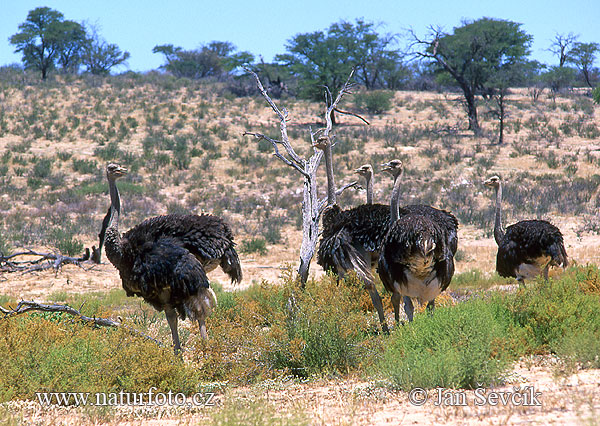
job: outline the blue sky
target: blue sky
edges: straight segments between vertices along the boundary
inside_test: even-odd
[[[600,0],[465,0],[461,1],[441,0],[410,1],[400,0],[348,0],[344,1],[310,0],[289,1],[247,0],[206,1],[202,0],[49,0],[45,1],[23,0],[3,0],[0,16],[0,66],[21,61],[7,39],[18,31],[18,25],[24,21],[29,10],[42,6],[47,6],[62,12],[67,19],[98,25],[100,34],[108,41],[131,53],[128,63],[131,70],[144,71],[158,68],[163,62],[162,55],[152,53],[153,46],[169,43],[189,50],[214,40],[232,42],[240,50],[246,50],[270,62],[277,53],[284,53],[286,42],[296,34],[326,29],[331,23],[359,18],[379,24],[378,33],[402,33],[411,27],[418,35],[424,36],[429,25],[439,26],[449,32],[463,21],[487,17],[511,20],[523,24],[521,28],[534,37],[531,57],[553,66],[558,60],[547,50],[556,33],[576,33],[582,42],[600,42]]]

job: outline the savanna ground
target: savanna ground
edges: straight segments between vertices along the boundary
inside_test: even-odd
[[[460,221],[457,273],[447,295],[441,295],[434,319],[421,314],[415,324],[394,330],[390,337],[379,335],[368,297],[353,281],[338,286],[313,263],[307,292],[300,293],[290,271],[296,267],[301,237],[300,201],[302,197],[300,176],[272,156],[272,146],[241,135],[248,130],[279,138],[278,120],[260,96],[237,97],[227,84],[189,82],[158,75],[60,79],[45,85],[5,73],[0,88],[0,251],[6,253],[24,247],[75,255],[92,246],[109,202],[103,169],[107,162],[117,161],[131,170],[120,183],[123,206],[122,230],[148,217],[169,212],[210,212],[226,218],[234,231],[244,271],[244,283],[234,289],[219,270],[211,274],[221,304],[209,321],[210,343],[198,341],[195,327],[183,322],[184,361],[177,361],[170,351],[122,332],[90,328],[61,315],[31,314],[2,320],[0,346],[5,354],[0,393],[0,420],[10,424],[200,424],[389,424],[468,423],[472,424],[575,423],[595,424],[600,403],[598,270],[600,251],[598,206],[600,141],[598,109],[585,93],[573,92],[557,95],[525,89],[513,90],[509,97],[505,144],[496,145],[497,125],[483,103],[479,112],[486,136],[477,139],[468,132],[458,93],[394,92],[390,110],[373,115],[365,105],[366,93],[348,97],[342,109],[358,110],[371,124],[339,115],[334,156],[337,183],[355,180],[352,170],[367,162],[375,166],[375,200],[387,204],[392,180],[378,171],[380,163],[399,157],[405,164],[403,200],[407,203],[421,202],[451,210]],[[124,297],[117,271],[104,259],[102,265],[66,266],[57,272],[0,275],[0,303],[7,307],[22,299],[71,304],[89,314],[120,319],[168,345],[170,340],[165,318],[138,300]],[[525,291],[494,275],[493,194],[480,183],[494,173],[505,178],[504,223],[535,217],[549,219],[562,229],[573,269],[551,273],[553,290],[533,282]],[[41,407],[34,396],[35,391],[142,392],[151,387],[185,393],[214,392],[217,406],[189,408],[75,407]],[[466,390],[470,402],[467,407],[433,406],[436,385],[460,392],[480,384],[497,392],[532,386],[542,394],[542,407],[474,405],[474,390]],[[295,149],[304,157],[310,156],[309,130],[323,126],[323,105],[284,97],[276,102],[290,111],[289,133]],[[407,390],[419,385],[430,390],[430,400],[421,407],[409,403]],[[346,191],[339,203],[350,207],[364,201],[364,192]],[[319,181],[324,196],[325,178],[322,166]],[[289,298],[296,300],[296,310],[289,308]],[[387,303],[388,323],[392,323],[391,307]],[[465,325],[456,330],[445,322]]]

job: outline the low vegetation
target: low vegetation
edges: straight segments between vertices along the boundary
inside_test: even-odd
[[[0,350],[4,355],[0,361],[4,377],[0,385],[0,401],[34,397],[34,392],[63,390],[92,392],[143,391],[151,387],[189,394],[223,382],[230,386],[256,383],[266,379],[293,376],[301,378],[338,376],[351,373],[382,380],[392,388],[437,387],[471,388],[501,383],[512,363],[522,355],[556,353],[566,363],[584,368],[597,367],[600,336],[600,269],[590,266],[570,268],[561,278],[545,283],[541,280],[513,294],[489,290],[472,293],[467,301],[447,303],[436,310],[433,317],[422,311],[412,323],[395,327],[389,336],[381,335],[366,293],[353,277],[337,285],[335,277],[310,280],[303,292],[290,274],[279,284],[264,283],[232,293],[216,289],[220,305],[209,319],[210,341],[204,342],[194,333],[184,333],[183,340],[186,349],[184,360],[174,357],[171,350],[122,329],[96,329],[61,314],[31,313],[0,320]],[[83,310],[88,314],[102,316],[123,315],[128,324],[164,342],[169,342],[168,329],[161,315],[134,299],[126,299],[120,291],[86,297],[91,302]],[[58,301],[75,304],[82,298],[61,293],[52,296]],[[475,276],[469,287],[487,287],[486,279]]]

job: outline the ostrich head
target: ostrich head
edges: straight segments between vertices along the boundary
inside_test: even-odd
[[[493,176],[484,181],[483,184],[488,187],[497,189],[500,185],[501,183],[501,179],[499,176],[495,175],[496,176]]]
[[[120,166],[120,165],[113,163],[111,163],[107,165],[106,170],[107,179],[110,181],[114,181],[119,178],[127,174],[128,170],[125,168]]]
[[[324,151],[325,150],[327,146],[331,144],[331,141],[329,137],[325,136],[321,136],[319,137],[318,137],[313,146],[316,148]]]
[[[355,173],[363,177],[368,180],[372,176],[373,172],[373,167],[369,164],[365,164],[354,170],[354,174]]]
[[[382,167],[382,171],[385,171],[389,173],[395,178],[402,174],[403,170],[403,165],[402,161],[398,159],[395,159],[381,165]]]

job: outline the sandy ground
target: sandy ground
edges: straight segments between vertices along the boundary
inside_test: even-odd
[[[33,274],[0,274],[0,293],[16,299],[34,299],[38,301],[48,301],[55,292],[68,292],[83,293],[121,288],[121,282],[117,271],[103,255],[102,264],[96,265],[89,262],[84,263],[82,268],[72,265],[66,265],[57,274],[51,270]],[[241,284],[234,286],[229,282],[229,277],[219,269],[214,270],[209,277],[212,282],[218,282],[227,290],[234,291],[262,281],[277,282],[287,268],[297,269],[298,263],[298,247],[300,247],[302,235],[300,231],[288,232],[285,237],[286,245],[268,246],[268,254],[264,256],[240,254],[244,278]],[[460,227],[459,232],[459,248],[464,254],[461,260],[456,262],[456,274],[476,269],[486,274],[493,274],[495,269],[496,244],[492,238],[484,238],[481,231],[471,227]],[[572,219],[554,221],[563,232],[566,247],[571,263],[583,265],[590,263],[600,264],[600,240],[597,236],[589,234],[578,236],[576,231],[581,225]],[[311,266],[311,276],[318,277],[324,273],[313,259]],[[552,270],[551,275],[560,274],[560,270]],[[95,241],[86,241],[86,246],[91,246]],[[37,248],[41,251],[49,251],[44,248]]]
[[[22,420],[24,424],[39,425],[79,424],[84,425],[181,425],[204,424],[208,418],[227,408],[234,401],[258,404],[266,411],[289,420],[291,425],[297,423],[323,425],[517,425],[598,425],[597,415],[600,409],[600,370],[580,371],[570,376],[556,375],[558,361],[550,356],[525,358],[517,365],[504,386],[488,389],[469,390],[435,389],[423,394],[418,389],[412,392],[390,391],[374,383],[353,379],[330,381],[319,381],[302,384],[295,382],[276,381],[251,388],[237,388],[215,397],[213,406],[191,408],[141,407],[116,406],[101,410],[96,407],[55,407],[43,408],[35,401],[13,401],[0,406],[0,421],[3,413],[10,420]]]

